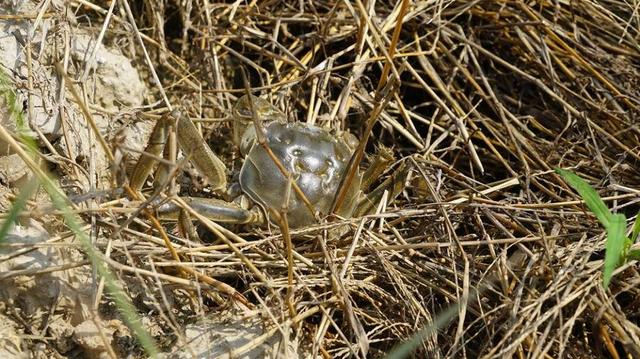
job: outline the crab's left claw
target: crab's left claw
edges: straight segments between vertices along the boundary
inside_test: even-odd
[[[199,171],[208,181],[215,191],[226,191],[227,185],[226,166],[211,150],[193,123],[183,111],[175,110],[160,119],[154,128],[147,145],[145,152],[136,165],[130,178],[130,187],[137,191],[141,189],[152,169],[156,159],[160,157],[168,139],[170,128],[175,125],[178,143],[184,153]]]

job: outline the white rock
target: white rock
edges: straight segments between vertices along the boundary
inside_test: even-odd
[[[39,309],[51,304],[51,302],[56,296],[60,289],[60,283],[48,276],[19,275],[4,281],[7,285],[0,286],[0,301],[5,301],[18,306],[28,315],[34,314]],[[53,248],[39,248],[23,254],[11,257],[7,260],[0,261],[0,273],[8,273],[12,271],[44,269],[58,264],[58,259]],[[45,229],[35,221],[31,221],[30,225],[25,227],[17,225],[9,232],[4,242],[9,246],[0,250],[0,258],[17,251],[22,248],[10,246],[16,244],[27,245],[35,245],[45,242],[50,237]]]
[[[35,271],[42,270],[66,263],[79,261],[83,259],[82,255],[74,249],[65,250],[52,246],[43,245],[50,239],[49,235],[42,225],[34,220],[30,220],[27,226],[17,225],[11,229],[4,241],[7,246],[0,250],[0,275],[17,274],[2,281],[0,288],[0,302],[20,308],[24,314],[28,316],[47,311],[56,300],[58,310],[67,310],[71,313],[80,313],[91,304],[91,271],[89,266],[84,266],[62,271],[58,271],[34,275],[29,273],[22,274],[17,271]],[[17,252],[26,249],[34,249],[21,254]]]
[[[31,172],[27,166],[18,154],[13,154],[6,156],[0,156],[0,183],[13,187],[15,184],[27,176]]]
[[[0,314],[0,358],[15,359],[26,359],[30,357],[22,350],[23,342],[18,332],[18,325],[12,320],[1,313]]]
[[[298,352],[297,342],[293,340],[284,340],[277,330],[270,335],[262,336],[270,331],[263,326],[263,319],[256,315],[248,317],[230,311],[223,313],[218,313],[204,319],[198,323],[187,326],[185,333],[187,341],[186,345],[177,345],[168,357],[173,358],[193,358],[192,353],[198,358],[230,358],[231,353],[233,358],[279,358],[286,357],[297,358],[306,356]],[[244,347],[252,342],[256,344],[246,347],[246,351],[232,353],[232,351]],[[282,329],[289,334],[293,331],[289,328]]]
[[[33,84],[33,91],[31,95],[32,110],[31,115],[27,114],[27,108],[23,109],[25,121],[30,121],[31,126],[36,126],[47,136],[54,138],[60,134],[60,121],[57,107],[54,100],[59,88],[57,79],[48,69],[40,64],[35,50],[32,54],[32,65],[31,72]],[[6,75],[11,79],[16,90],[17,103],[20,105],[28,99],[28,90],[27,79],[28,71],[25,51],[22,44],[18,39],[27,40],[31,29],[31,22],[18,20],[5,19],[0,21],[0,63],[10,72]],[[0,12],[5,13],[34,13],[37,9],[34,1],[18,1],[15,7],[7,3],[0,5]],[[8,115],[7,110],[0,113],[0,123],[15,132],[16,118]],[[45,19],[42,24],[42,29],[50,27],[51,20]],[[33,50],[38,48],[37,38],[32,40]]]
[[[87,78],[86,87],[93,96],[95,103],[108,111],[116,111],[125,108],[138,107],[143,103],[146,89],[136,69],[132,66],[130,61],[117,49],[106,48],[103,44],[98,44],[96,49],[95,36],[77,34],[71,40],[71,56],[84,64],[79,73],[84,74],[84,66],[89,66],[91,70]],[[90,64],[91,56],[95,51],[95,55]]]
[[[102,147],[98,145],[98,138],[68,91],[61,108],[59,101],[61,83],[52,63],[59,60],[55,45],[62,43],[62,34],[53,30],[50,19],[44,19],[38,30],[38,35],[31,39],[32,59],[30,72],[27,68],[26,53],[23,46],[32,29],[30,21],[0,20],[0,63],[6,69],[9,82],[0,96],[0,124],[12,132],[17,132],[17,116],[10,114],[2,96],[10,91],[15,91],[17,108],[23,114],[22,119],[32,128],[37,128],[53,143],[61,154],[89,169],[89,158],[93,159],[98,180],[105,176],[109,165]],[[103,137],[109,138],[111,134],[107,132],[116,112],[141,106],[144,102],[146,87],[137,71],[119,49],[96,44],[97,33],[93,34],[77,29],[70,36],[70,54],[73,59],[68,69],[71,76],[76,77],[85,73],[85,69],[89,69],[82,85],[86,91],[91,111],[97,107],[104,111],[93,112],[93,118]],[[0,13],[37,13],[38,1],[18,1],[14,7],[9,3],[0,4]],[[0,155],[12,154],[7,144],[0,141]],[[27,77],[28,72],[32,75],[33,88],[29,93]],[[88,178],[78,178],[80,188],[87,187]]]
[[[83,348],[87,357],[98,358],[108,358],[107,345],[111,346],[115,332],[124,333],[128,333],[127,328],[119,320],[99,321],[100,329],[98,328],[93,320],[87,320],[74,327],[73,340]],[[101,337],[100,330],[103,332]]]

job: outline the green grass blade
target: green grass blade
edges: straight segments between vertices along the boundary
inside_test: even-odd
[[[635,243],[640,233],[640,213],[638,213],[634,221],[631,237],[631,244]]]
[[[30,150],[37,151],[37,145],[35,139],[29,136],[31,131],[26,122],[22,113],[21,105],[19,106],[13,83],[11,81],[4,71],[0,70],[0,95],[2,98],[5,109],[10,115],[15,122],[18,137]]]
[[[621,261],[624,249],[626,238],[625,234],[626,226],[626,217],[622,214],[616,214],[611,216],[609,226],[607,229],[607,235],[605,256],[603,276],[603,284],[605,289],[608,287],[614,271],[619,265]]]
[[[111,297],[115,302],[118,309],[123,318],[149,356],[149,357],[154,358],[158,356],[158,349],[152,337],[144,328],[140,318],[135,308],[118,283],[116,277],[111,273],[102,257],[102,253],[98,252],[91,243],[89,236],[83,230],[81,225],[82,221],[71,209],[67,202],[66,196],[51,178],[45,177],[41,179],[44,188],[48,193],[55,207],[61,211],[67,227],[73,231],[87,256],[96,268],[99,275],[104,279],[106,287]]]
[[[445,311],[438,315],[432,323],[415,333],[406,341],[394,347],[387,355],[384,359],[400,359],[408,357],[421,345],[424,339],[446,325],[451,319],[457,315],[460,305],[456,303],[447,308]]]
[[[555,171],[564,178],[571,187],[574,188],[585,202],[587,206],[596,216],[602,225],[606,228],[608,228],[612,215],[608,208],[594,188],[590,186],[587,182],[572,172],[560,168],[556,168]]]
[[[8,233],[13,226],[17,219],[20,213],[26,205],[27,200],[28,200],[38,187],[38,182],[34,179],[29,181],[23,188],[18,195],[16,199],[9,210],[6,217],[4,221],[0,227],[0,245],[5,240]]]

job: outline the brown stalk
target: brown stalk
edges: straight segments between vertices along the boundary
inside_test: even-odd
[[[358,145],[345,171],[346,175],[341,182],[332,204],[330,213],[335,214],[342,206],[346,195],[353,182],[363,157],[365,148],[372,131],[373,127],[378,119],[379,114],[381,113],[387,103],[392,92],[388,84],[388,76],[393,66],[392,60],[395,53],[405,15],[409,4],[409,0],[403,0],[401,4],[400,13],[398,17],[391,42],[389,45],[388,56],[383,69],[376,91],[375,100],[377,105],[372,111],[367,121],[363,136]],[[399,80],[396,73],[396,80]],[[365,37],[365,34],[360,35]]]

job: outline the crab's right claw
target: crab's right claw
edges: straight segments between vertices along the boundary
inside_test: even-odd
[[[366,195],[358,204],[354,212],[354,217],[360,217],[372,213],[382,198],[386,190],[389,193],[388,200],[391,201],[397,197],[404,189],[407,178],[411,168],[403,162],[397,170],[377,187]]]

